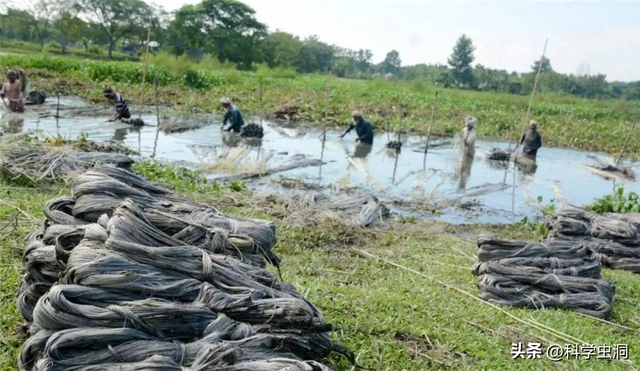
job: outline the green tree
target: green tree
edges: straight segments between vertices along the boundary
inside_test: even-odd
[[[288,68],[295,67],[300,50],[303,46],[303,42],[298,37],[288,33],[278,31],[268,35],[262,43],[262,47],[265,60],[269,67],[284,67]]]
[[[202,49],[211,54],[216,55],[221,62],[229,61],[239,63],[242,68],[250,68],[259,52],[258,48],[259,42],[266,34],[266,26],[256,20],[254,9],[236,0],[203,0],[200,4],[184,6],[177,11],[175,18],[170,27],[172,34],[172,43],[176,52],[181,53],[195,49]],[[175,42],[182,42],[184,47],[177,46]]]
[[[532,71],[537,74],[539,67],[541,73],[549,73],[553,72],[550,61],[547,57],[543,57],[539,60],[536,60],[532,66],[531,67]]]
[[[25,10],[30,15],[31,25],[37,37],[38,42],[43,49],[44,43],[49,31],[53,8],[53,3],[48,0],[35,0],[25,2],[26,5]]]
[[[168,43],[172,49],[172,52],[177,55],[181,55],[199,49],[203,49],[206,42],[206,36],[204,29],[203,19],[198,5],[185,5],[175,12],[174,18],[169,25],[168,38]]]
[[[381,65],[382,71],[380,72],[386,73],[390,73],[396,75],[400,72],[401,66],[401,60],[398,51],[392,49],[386,56],[384,60]]]
[[[84,7],[90,20],[94,21],[101,28],[107,41],[108,47],[108,56],[112,58],[112,53],[118,41],[125,37],[131,37],[136,31],[138,32],[150,23],[153,17],[153,12],[149,5],[141,0],[84,0]]]
[[[372,65],[371,61],[373,57],[372,51],[368,49],[360,49],[357,53],[356,58],[357,66],[360,72],[365,73],[370,72]]]
[[[16,39],[26,41],[34,41],[34,34],[32,26],[34,20],[30,13],[24,10],[13,8],[8,8],[5,14],[0,15],[0,19],[2,26],[2,36],[8,39]]]
[[[300,49],[296,65],[299,72],[305,73],[318,72],[329,72],[333,63],[335,52],[333,48],[329,45],[320,41],[317,36],[312,36],[304,40],[302,47]]]
[[[473,44],[472,40],[463,34],[457,41],[452,53],[448,60],[448,62],[452,69],[453,77],[457,84],[469,86],[473,85],[473,74],[471,64],[475,59],[474,55],[475,47]]]
[[[55,9],[54,16],[54,31],[62,50],[62,54],[66,54],[67,45],[77,41],[86,29],[86,23],[78,16],[82,10],[82,6],[75,0],[58,0],[54,5]]]

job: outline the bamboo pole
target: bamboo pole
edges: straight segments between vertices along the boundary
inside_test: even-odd
[[[60,91],[58,86],[57,93],[57,98],[56,113],[55,117],[58,118],[60,118],[59,114],[60,102]]]
[[[628,133],[624,142],[620,153],[616,161],[615,166],[617,167],[619,166],[621,162],[629,140],[635,128],[637,121],[632,124],[632,125]]]
[[[142,80],[140,99],[140,104],[143,105],[144,99],[144,87],[146,83],[146,77],[148,65],[149,48],[151,29],[151,24],[149,24],[146,45],[146,49],[144,61],[143,79]],[[142,110],[140,110],[138,119],[141,119],[142,114]]]
[[[154,84],[155,98],[155,102],[157,121],[156,134],[154,142],[154,146],[153,153],[151,157],[155,159],[156,153],[158,140],[159,136],[160,126],[161,125],[160,120],[159,110],[158,95],[158,83],[157,74],[154,74]]]
[[[425,156],[428,151],[428,148],[430,143],[431,131],[435,116],[436,109],[438,97],[438,90],[436,90],[432,107],[431,115],[427,133],[427,140],[425,148]]]
[[[436,87],[436,89],[432,106],[431,115],[429,124],[427,132],[427,139],[424,152],[423,165],[423,170],[427,171],[426,170],[426,160],[429,146],[430,142],[432,126],[435,118],[435,115],[437,106],[438,96],[438,91]]]
[[[534,81],[534,85],[525,117],[522,130],[519,137],[516,140],[516,148],[515,146],[516,154],[516,160],[517,158],[517,150],[520,144],[520,139],[526,130],[527,122],[530,116],[532,105],[535,95],[537,88],[538,83],[541,72],[542,63],[545,57],[547,45],[548,43],[548,39],[546,39],[541,59],[540,60],[537,73]],[[511,148],[511,139],[509,142],[509,151]]]
[[[260,107],[260,125],[262,128],[263,124],[263,118],[264,114],[263,107],[263,80],[261,76],[259,79]]]
[[[542,64],[546,54],[546,50],[548,43],[548,39],[546,39],[541,58],[539,62],[538,70],[534,81],[534,85],[530,99],[528,107],[524,120],[522,129],[520,135],[516,139],[516,143],[514,156],[513,160],[514,164],[513,188],[512,205],[512,211],[516,210],[515,209],[515,200],[514,202],[515,195],[516,169],[518,157],[518,148],[519,148],[521,139],[525,132],[528,120],[530,116],[532,105],[535,95],[541,71]],[[510,167],[505,168],[505,182],[506,180],[506,175]],[[508,150],[511,151],[511,137],[509,143]]]

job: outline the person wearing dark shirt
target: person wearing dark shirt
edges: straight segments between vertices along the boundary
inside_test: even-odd
[[[233,130],[234,132],[239,133],[242,127],[245,123],[243,119],[242,115],[239,109],[231,103],[233,102],[227,98],[223,98],[220,100],[226,111],[223,120],[221,130],[224,130],[224,126],[229,122],[229,127],[225,130],[229,132]]]
[[[111,122],[116,121],[123,119],[127,119],[131,118],[130,110],[129,110],[127,102],[120,94],[116,93],[111,89],[105,89],[103,92],[105,98],[113,102],[115,106],[116,110],[116,114],[108,120]]]
[[[359,143],[371,145],[373,144],[374,134],[371,124],[366,120],[362,116],[359,111],[353,111],[353,121],[350,125],[346,131],[341,137],[342,138],[352,130],[355,128],[358,138],[356,139],[356,143],[360,142]]]
[[[524,144],[523,150],[523,154],[527,157],[534,159],[536,158],[538,149],[542,147],[542,142],[541,135],[537,131],[537,124],[535,120],[531,120],[529,130],[522,136],[520,144]]]

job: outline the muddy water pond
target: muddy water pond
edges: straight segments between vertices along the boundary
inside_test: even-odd
[[[354,144],[355,133],[351,133],[341,140],[339,132],[264,122],[265,137],[260,141],[248,142],[235,135],[220,132],[220,117],[204,115],[184,120],[207,123],[204,127],[179,133],[166,134],[153,126],[134,128],[127,124],[106,122],[112,111],[95,108],[77,98],[65,97],[60,100],[59,118],[55,118],[57,109],[55,97],[35,110],[31,107],[21,120],[9,120],[10,114],[2,119],[4,131],[17,132],[40,129],[45,135],[75,138],[84,133],[91,140],[102,142],[112,140],[121,142],[140,153],[143,158],[154,157],[157,161],[179,163],[196,168],[213,161],[235,147],[244,148],[247,160],[269,158],[268,167],[273,167],[303,158],[323,159],[323,166],[300,168],[276,174],[251,182],[255,188],[278,192],[293,192],[276,181],[282,177],[298,177],[307,184],[314,184],[328,191],[355,189],[371,192],[390,205],[392,210],[407,216],[434,218],[453,223],[515,223],[525,218],[534,219],[540,217],[540,208],[555,199],[559,189],[565,199],[575,204],[585,204],[600,196],[612,192],[615,186],[622,186],[629,190],[640,191],[639,181],[606,180],[582,167],[593,163],[593,153],[557,148],[544,147],[539,151],[536,169],[524,169],[488,161],[485,154],[494,147],[507,149],[508,143],[478,139],[474,156],[467,155],[441,140],[434,140],[435,148],[429,150],[426,159],[423,151],[426,138],[419,136],[402,136],[403,146],[399,153],[385,148],[388,141],[397,139],[396,134],[378,133],[371,148]],[[156,125],[156,115],[143,114],[142,118],[147,124]],[[613,163],[613,158],[597,155],[603,161]],[[166,115],[161,121],[176,119]],[[209,174],[214,179],[223,174]]]

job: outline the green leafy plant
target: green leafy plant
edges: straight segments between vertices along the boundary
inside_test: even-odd
[[[522,231],[533,232],[537,236],[541,238],[546,238],[548,235],[548,231],[546,225],[546,223],[542,222],[541,223],[537,222],[530,221],[526,216],[522,220],[514,224],[514,227],[519,228],[524,230]]]
[[[91,45],[87,50],[88,53],[100,55],[103,54],[103,51],[99,46],[95,45]]]
[[[148,179],[148,180],[162,184],[178,192],[189,193],[212,193],[215,195],[219,195],[226,190],[237,192],[245,192],[248,188],[246,182],[239,181],[235,181],[227,185],[212,182],[208,182],[201,172],[188,169],[178,166],[156,163],[158,162],[140,162],[133,165],[134,170]]]
[[[593,203],[589,206],[589,210],[600,214],[610,212],[619,213],[640,212],[640,206],[639,195],[634,192],[625,193],[623,187],[617,189],[613,195],[607,195],[601,198],[595,199]]]

